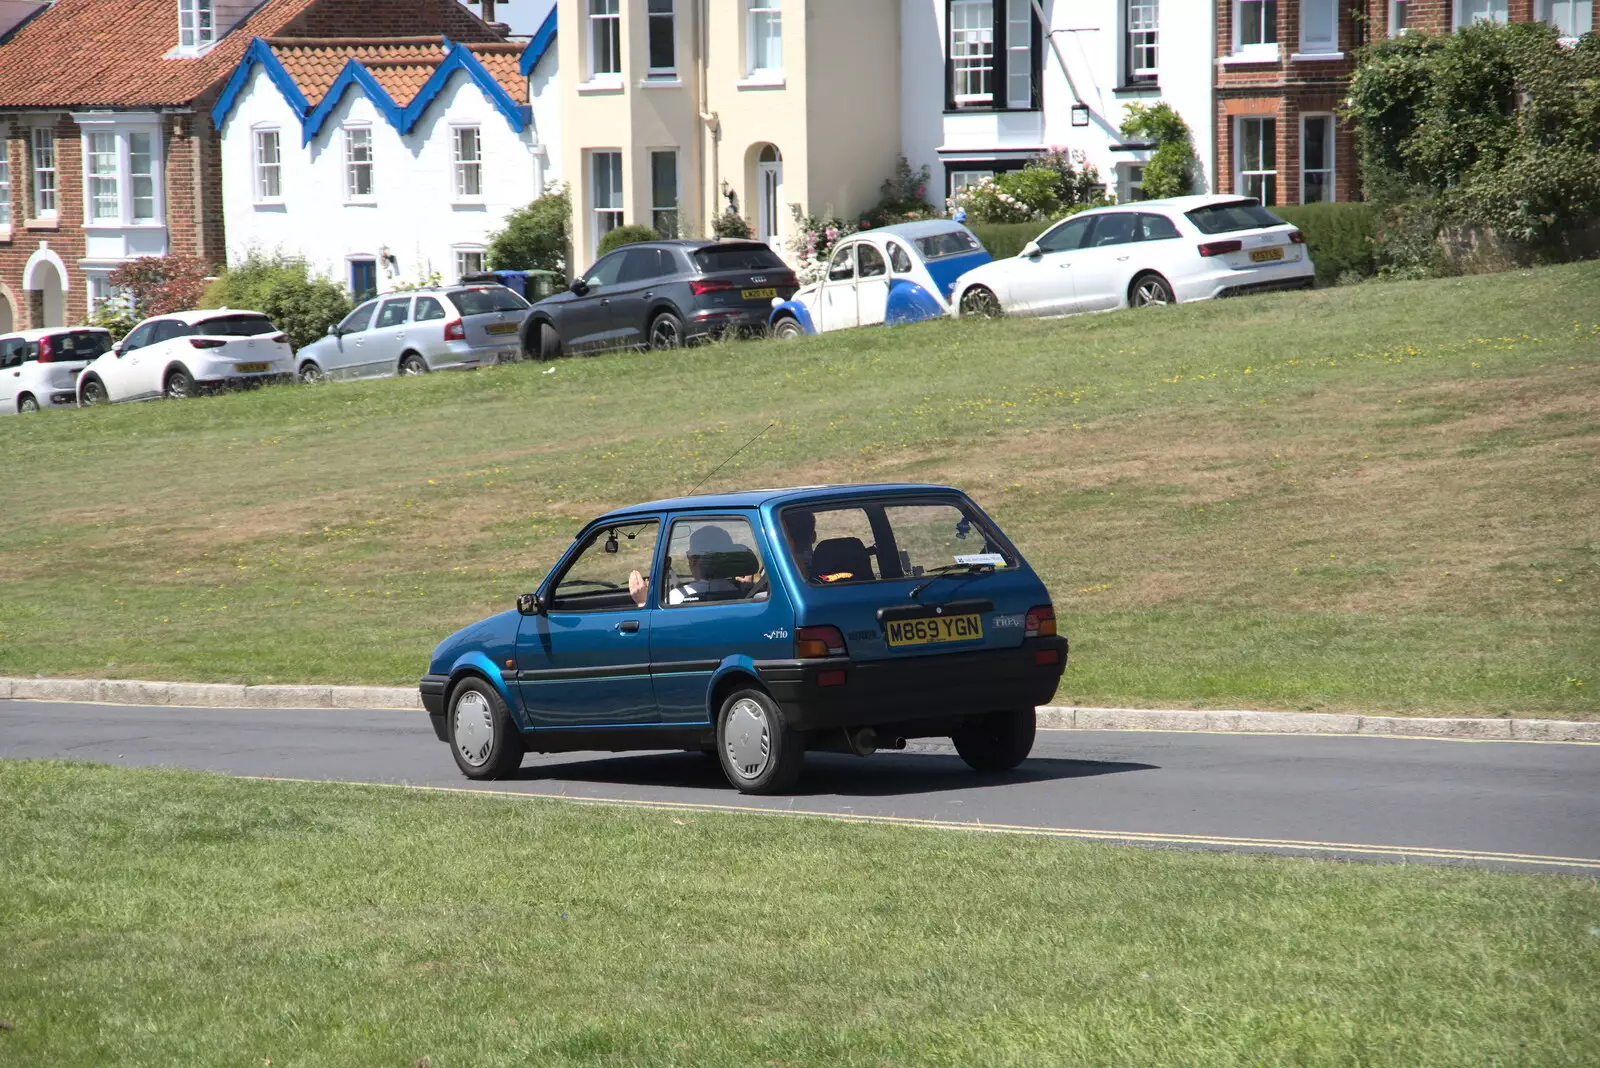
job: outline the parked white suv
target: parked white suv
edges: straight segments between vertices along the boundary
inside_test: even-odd
[[[1053,226],[1012,258],[994,261],[961,275],[955,285],[951,311],[961,315],[1057,315],[1134,306],[1139,307],[1314,286],[1315,270],[1303,234],[1252,199],[1227,195],[1202,195],[1136,202],[1081,212]]]
[[[522,297],[504,286],[479,284],[451,286],[393,293],[362,303],[324,337],[302,348],[297,355],[297,371],[302,382],[316,382],[328,378],[358,378],[423,374],[434,370],[473,368],[522,358],[521,328],[532,307]]]
[[[112,347],[112,336],[105,329],[90,327],[54,327],[0,335],[0,416],[76,406],[78,399],[76,385],[79,373],[91,361]]]
[[[293,352],[287,338],[260,312],[225,308],[187,311],[149,318],[138,325],[113,349],[98,358],[79,375],[77,391],[79,402],[86,405],[167,397],[182,398],[231,386],[293,381]]]

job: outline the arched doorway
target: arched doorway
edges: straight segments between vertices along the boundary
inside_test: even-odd
[[[55,327],[65,325],[65,286],[60,273],[53,264],[47,262],[37,265],[34,274],[35,287],[42,295],[42,321],[33,325],[37,327]]]
[[[25,309],[13,309],[13,315],[24,311],[29,328],[53,327],[65,325],[66,301],[66,265],[46,242],[41,241],[38,249],[30,256],[23,273],[24,299],[29,306]]]
[[[0,334],[11,332],[16,328],[16,316],[7,291],[0,291]]]
[[[783,166],[781,152],[773,144],[767,144],[762,147],[757,159],[757,238],[782,254],[782,241]]]

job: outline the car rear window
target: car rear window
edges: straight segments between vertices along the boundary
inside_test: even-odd
[[[987,565],[999,569],[1016,567],[1019,563],[983,518],[961,501],[950,499],[914,500],[856,501],[785,507],[780,513],[780,523],[791,553],[806,581],[813,585],[832,585],[915,578],[942,568],[960,569],[960,565]]]
[[[916,238],[915,243],[925,260],[933,260],[945,257],[965,254],[981,248],[980,242],[973,234],[964,230],[954,230]]]
[[[73,331],[62,334],[50,335],[54,359],[59,362],[78,360],[91,360],[110,350],[112,343],[109,334],[99,331]]]
[[[1187,212],[1186,216],[1204,234],[1210,235],[1252,229],[1285,225],[1285,221],[1263,207],[1256,200],[1242,200],[1200,207]]]
[[[695,251],[693,255],[697,266],[706,273],[743,270],[775,270],[786,269],[782,260],[767,246],[753,243],[715,246],[709,246]]]
[[[266,316],[256,315],[236,314],[202,320],[194,324],[187,332],[198,335],[250,337],[277,333],[278,329]]]
[[[497,285],[450,291],[447,295],[463,316],[522,310],[529,308],[528,302],[507,288]]]

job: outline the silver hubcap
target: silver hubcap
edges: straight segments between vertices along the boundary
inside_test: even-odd
[[[30,413],[39,411],[39,404],[32,398],[25,398],[20,405],[20,410],[24,413]]]
[[[179,376],[174,376],[168,383],[168,392],[170,396],[180,398],[187,397],[190,391],[187,380]]]
[[[749,698],[738,700],[728,714],[725,729],[725,746],[728,763],[739,777],[747,780],[758,778],[768,766],[771,754],[771,730],[766,711],[759,702]]]
[[[654,329],[654,340],[657,348],[673,348],[678,346],[678,332],[674,323],[663,320],[657,322]]]
[[[1169,302],[1163,286],[1159,282],[1151,281],[1146,281],[1137,288],[1137,303],[1142,306],[1165,305]]]
[[[481,767],[488,761],[494,742],[494,722],[491,708],[486,698],[475,690],[467,690],[455,702],[454,719],[454,742],[464,761],[472,767]]]
[[[402,374],[410,376],[418,375],[422,373],[422,368],[420,364],[413,359],[409,359],[402,364]]]
[[[319,381],[321,377],[320,371],[311,367],[307,367],[301,370],[301,379],[304,383],[313,384]]]

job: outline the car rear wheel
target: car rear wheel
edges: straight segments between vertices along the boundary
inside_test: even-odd
[[[418,355],[414,353],[407,353],[402,358],[399,365],[399,373],[404,376],[415,376],[428,373],[429,369],[425,361]]]
[[[1035,739],[1036,717],[1034,708],[1002,711],[974,717],[951,737],[959,756],[975,771],[998,772],[1014,769],[1029,755]]]
[[[520,768],[524,751],[520,733],[511,719],[503,701],[492,685],[478,678],[469,678],[460,683],[451,695],[447,724],[453,756],[463,774],[472,779],[486,780],[510,777]]]
[[[798,779],[804,759],[804,740],[789,724],[781,709],[769,695],[759,689],[741,689],[729,695],[720,709],[717,724],[717,753],[724,772],[731,784],[741,792],[751,794],[772,794],[788,792]]]
[[[549,361],[559,358],[562,354],[562,347],[560,335],[553,326],[547,323],[541,323],[536,327],[537,333],[538,357],[541,361]]]
[[[326,376],[323,370],[316,363],[308,361],[299,368],[298,377],[301,384],[312,385],[323,382]]]
[[[773,329],[774,336],[781,340],[796,340],[805,336],[804,329],[797,319],[791,316],[786,316],[777,322]]]
[[[964,292],[961,298],[959,308],[961,315],[991,318],[996,318],[1002,315],[1002,309],[998,300],[993,292],[985,286],[975,285]]]
[[[183,399],[193,397],[195,393],[195,383],[193,377],[185,370],[181,368],[175,368],[168,373],[164,384],[166,397],[174,399]]]
[[[676,349],[683,346],[684,322],[676,315],[670,312],[663,312],[652,321],[649,334],[649,349],[654,350]]]
[[[1129,302],[1131,307],[1143,307],[1164,306],[1176,302],[1170,284],[1158,274],[1146,273],[1137,277],[1130,287]]]
[[[103,405],[109,403],[109,397],[103,384],[98,378],[90,378],[83,383],[80,394],[80,403],[85,406],[96,405]]]
[[[21,414],[35,413],[40,411],[40,406],[37,400],[30,394],[23,394],[18,401],[18,412]]]

